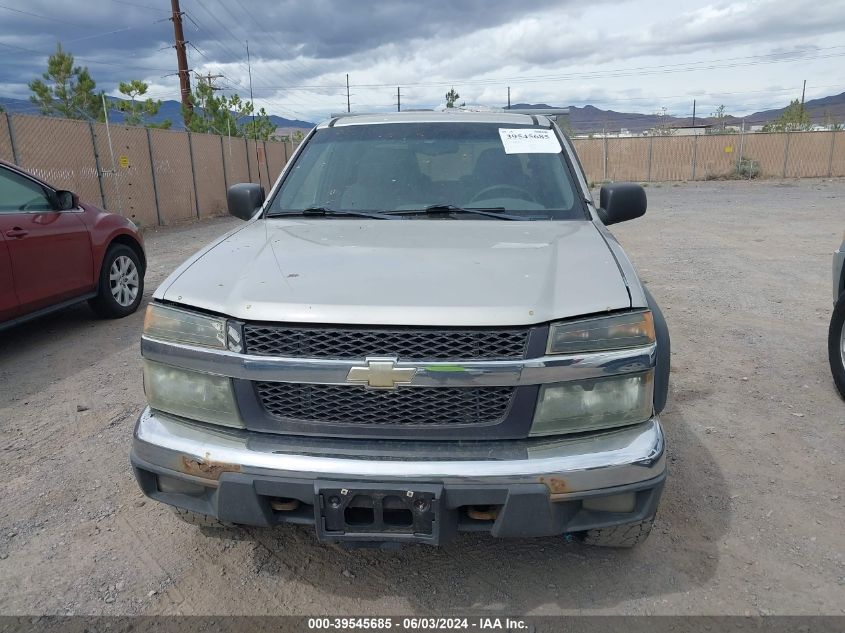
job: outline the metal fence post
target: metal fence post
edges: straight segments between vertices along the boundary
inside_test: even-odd
[[[14,133],[12,125],[12,116],[10,113],[6,113],[6,119],[7,125],[10,141],[12,153],[13,163],[17,165],[20,165],[18,156],[17,151]]]
[[[694,138],[693,144],[692,155],[692,169],[691,180],[695,182],[696,176],[696,170],[697,148],[697,139],[698,135],[694,134],[693,138]]]
[[[228,191],[228,180],[225,147],[222,135],[220,137],[220,141],[222,158],[224,187],[225,190]]]
[[[650,137],[648,153],[647,182],[651,182],[652,167],[653,153],[654,137],[653,133]]]
[[[832,163],[834,154],[835,142],[837,132],[835,130],[830,133],[832,134],[829,155],[828,178],[832,177]]]
[[[199,220],[200,214],[198,198],[198,193],[196,179],[196,174],[193,150],[192,145],[192,132],[188,132],[188,139],[190,160],[192,175],[192,177],[196,215]]]
[[[146,134],[151,172],[152,182],[156,209],[157,223],[159,226],[163,226],[160,211],[160,205],[156,177],[156,173],[151,144],[151,136],[150,129],[146,127]]]
[[[740,133],[740,144],[739,153],[737,158],[736,171],[738,175],[741,173],[744,149],[744,124],[745,122],[743,118]]]
[[[99,188],[101,197],[101,206],[106,209],[106,202],[102,176],[102,172],[96,140],[96,135],[93,122],[89,120],[89,126],[94,156]]]
[[[603,142],[603,180],[606,181],[608,180],[608,138],[605,132]]]
[[[788,130],[786,133],[784,152],[784,157],[782,177],[786,178],[787,169],[789,153],[790,139],[790,133]]]
[[[268,181],[268,191],[272,186],[273,182],[270,175],[269,166],[269,156],[267,150],[267,144],[265,139],[261,142],[263,143],[265,164],[265,171],[267,175]]]
[[[250,160],[249,152],[248,141],[246,137],[244,137],[245,149],[245,153],[247,165],[248,175],[249,181],[252,182],[252,178]]]

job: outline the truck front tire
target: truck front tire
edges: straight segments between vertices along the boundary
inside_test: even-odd
[[[828,341],[829,361],[834,382],[841,396],[845,399],[845,363],[843,363],[843,345],[845,345],[845,291],[839,297],[834,309],[830,324]]]

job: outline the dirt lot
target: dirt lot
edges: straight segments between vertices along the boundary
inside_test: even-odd
[[[648,187],[651,206],[647,216],[615,231],[665,311],[673,337],[673,385],[664,421],[669,443],[671,471],[655,532],[645,545],[633,551],[593,550],[557,539],[498,541],[471,534],[440,550],[419,546],[391,552],[319,546],[307,529],[229,530],[214,538],[180,522],[165,507],[142,498],[129,469],[128,454],[133,425],[143,403],[138,348],[143,312],[117,322],[96,321],[84,305],[0,334],[0,613],[181,614],[344,614],[468,612],[499,614],[605,613],[668,614],[845,613],[845,514],[842,495],[845,478],[845,403],[835,394],[827,366],[826,333],[831,306],[830,255],[845,228],[845,181],[665,184]],[[148,294],[182,259],[238,222],[226,218],[148,234]]]

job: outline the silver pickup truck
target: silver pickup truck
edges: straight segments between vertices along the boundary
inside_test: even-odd
[[[320,541],[445,543],[461,531],[486,532],[496,537],[561,536],[597,545],[629,547],[649,536],[666,475],[665,443],[658,417],[667,400],[670,338],[662,314],[606,225],[642,216],[646,209],[645,191],[635,184],[605,184],[596,207],[573,146],[550,117],[528,113],[455,111],[339,116],[318,125],[305,139],[267,196],[258,184],[237,184],[228,191],[229,211],[246,222],[191,257],[158,288],[147,311],[141,345],[147,402],[135,429],[130,463],[145,495],[175,507],[181,518],[202,525],[312,525]]]

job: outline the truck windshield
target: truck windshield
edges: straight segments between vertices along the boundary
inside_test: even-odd
[[[318,130],[300,154],[270,206],[267,216],[319,207],[340,211],[409,212],[407,218],[427,216],[410,212],[434,206],[451,206],[466,209],[487,209],[531,219],[584,219],[588,216],[557,138],[548,128],[507,124],[444,122],[440,123],[406,123],[339,126]],[[486,219],[480,214],[460,213],[460,219]]]

